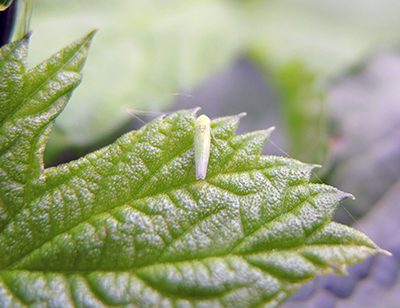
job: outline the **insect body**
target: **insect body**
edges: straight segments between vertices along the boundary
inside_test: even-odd
[[[210,124],[210,119],[206,115],[202,115],[197,118],[196,123],[194,139],[194,149],[195,159],[196,175],[196,179],[205,179],[207,171],[208,164],[210,152],[210,143],[211,139]]]

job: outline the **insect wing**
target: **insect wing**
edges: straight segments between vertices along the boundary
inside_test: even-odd
[[[205,179],[207,171],[208,164],[210,152],[210,143],[211,139],[210,126],[210,119],[205,115],[201,115],[196,121],[195,133],[194,140],[195,167],[196,167],[196,179]]]

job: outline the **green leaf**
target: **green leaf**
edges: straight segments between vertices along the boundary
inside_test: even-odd
[[[1,48],[1,145],[0,169],[1,173],[0,198],[0,307],[52,306],[57,307],[200,307],[254,307],[258,306],[275,307],[302,284],[320,273],[345,272],[346,267],[378,253],[386,254],[363,234],[346,226],[329,222],[340,201],[353,196],[326,185],[308,183],[314,166],[286,158],[260,155],[261,150],[273,129],[234,136],[240,116],[223,117],[212,121],[212,140],[208,171],[206,180],[196,180],[193,152],[193,135],[197,109],[180,111],[166,118],[160,117],[137,131],[125,134],[114,143],[81,159],[53,168],[43,169],[42,161],[43,151],[55,117],[62,111],[72,91],[80,81],[80,73],[93,32],[32,70],[26,71],[27,38]]]
[[[33,193],[33,181],[39,177],[43,170],[43,153],[45,145],[53,125],[53,121],[65,106],[73,90],[79,83],[81,79],[80,71],[85,61],[88,47],[94,32],[64,49],[31,70],[27,71],[26,62],[28,37],[8,45],[1,49],[0,58],[0,66],[1,70],[0,77],[1,90],[0,127],[1,135],[0,144],[1,190],[0,229],[4,228],[26,205],[30,200]]]

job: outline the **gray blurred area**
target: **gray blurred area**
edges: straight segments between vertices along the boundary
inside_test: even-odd
[[[400,177],[400,54],[392,52],[384,51],[371,57],[365,67],[358,72],[343,78],[330,89],[328,102],[335,125],[336,134],[335,138],[336,142],[331,147],[336,166],[330,180],[332,185],[351,192],[357,199],[353,202],[344,202],[345,207],[357,218],[361,217],[371,209]],[[351,223],[346,212],[339,210],[335,218],[346,223]]]
[[[335,144],[332,149],[336,162],[336,168],[330,179],[330,183],[354,194],[357,199],[351,202],[345,202],[333,219],[349,223],[353,220],[344,208],[357,217],[365,216],[352,226],[364,233],[382,248],[392,252],[392,257],[379,256],[373,257],[349,268],[349,275],[320,277],[305,285],[282,306],[286,308],[316,308],[320,307],[343,308],[375,307],[388,308],[400,307],[400,176],[400,54],[393,52],[382,52],[372,57],[362,70],[342,79],[330,89],[328,102],[331,109],[331,115],[335,122],[337,133]]]

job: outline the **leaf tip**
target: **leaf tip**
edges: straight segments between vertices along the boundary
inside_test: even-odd
[[[245,112],[243,112],[235,116],[238,118],[239,119],[247,115],[247,113]]]
[[[88,33],[88,37],[90,37],[90,38],[94,36],[100,29],[100,27],[94,29]]]
[[[344,191],[343,195],[343,199],[341,200],[349,199],[354,200],[356,199],[355,196],[349,193],[345,193]]]
[[[379,249],[377,252],[377,254],[387,256],[391,256],[394,255],[390,252],[384,249]]]
[[[33,30],[31,30],[27,32],[23,38],[26,40],[29,40],[33,32]]]
[[[329,265],[336,274],[343,275],[347,276],[348,274],[347,270],[347,266],[344,264],[339,264],[331,263]]]
[[[201,107],[196,107],[193,109],[192,110],[194,114],[198,112],[200,109],[201,111]]]
[[[271,134],[276,128],[277,127],[273,126],[265,130],[265,134],[266,134],[268,138]]]
[[[275,129],[275,127],[271,127],[262,131],[261,132],[263,133],[265,140],[264,142],[266,142],[266,140],[268,140],[270,136]]]
[[[90,44],[94,36],[97,32],[99,29],[100,28],[96,28],[91,31],[81,39],[82,41],[82,39],[88,42],[88,44]]]

